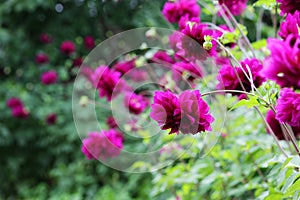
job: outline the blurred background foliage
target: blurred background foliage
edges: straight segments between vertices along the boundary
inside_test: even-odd
[[[198,158],[201,142],[187,154],[172,165],[157,172],[140,174],[123,173],[107,167],[97,161],[88,161],[80,151],[81,141],[76,132],[73,120],[71,103],[73,82],[78,69],[72,66],[72,60],[77,57],[85,57],[89,51],[83,47],[83,38],[88,35],[93,36],[98,44],[110,36],[131,28],[152,26],[172,28],[160,14],[164,1],[133,0],[53,0],[49,1],[37,0],[0,0],[0,111],[0,199],[116,199],[120,200],[135,199],[175,199],[179,196],[183,199],[277,199],[298,197],[297,188],[300,188],[299,172],[295,172],[293,164],[300,161],[291,158],[287,160],[282,158],[271,137],[267,135],[260,119],[252,113],[239,108],[229,114],[226,137],[222,138],[206,158]],[[257,20],[261,17],[257,14],[261,7],[255,8],[250,7],[240,20],[248,29],[248,35],[253,42],[257,39]],[[6,105],[6,100],[13,96],[20,97],[30,114],[26,119],[14,119]],[[261,38],[273,36],[275,32],[272,27],[271,12],[265,11],[261,23]],[[58,83],[47,86],[41,84],[40,79],[41,72],[54,68],[60,74]],[[71,58],[60,54],[59,45],[66,40],[70,40],[76,43],[76,52]],[[35,64],[35,55],[40,52],[49,54],[50,62],[42,66]],[[39,41],[41,33],[47,33],[54,37],[53,43],[45,45]],[[49,126],[44,118],[54,111],[58,117],[56,125]],[[201,21],[212,21],[212,16],[209,7],[202,9]],[[139,163],[138,167],[145,168],[148,163]],[[227,102],[235,102],[229,96]],[[266,43],[262,42],[258,48],[262,47]]]

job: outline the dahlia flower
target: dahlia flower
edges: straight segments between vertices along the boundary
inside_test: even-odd
[[[157,51],[153,56],[151,60],[152,61],[157,63],[168,64],[173,64],[174,62],[173,58],[170,56],[164,51]]]
[[[299,35],[300,19],[300,12],[296,10],[294,14],[288,14],[286,17],[285,21],[282,22],[280,26],[280,28],[278,34],[281,38],[285,39],[291,34]]]
[[[247,0],[218,0],[219,4],[222,5],[222,4],[226,5],[232,14],[236,16],[240,15],[246,8],[247,6]]]
[[[202,47],[205,41],[204,37],[207,36],[213,36],[213,31],[209,29],[209,27],[205,24],[193,22],[188,22],[184,28],[180,31],[185,35],[181,35],[179,41],[176,46],[179,50],[179,51],[175,53],[184,58],[197,59],[201,60],[205,59],[209,56],[213,56],[216,55],[216,45],[214,41],[212,41],[213,46],[210,50],[206,50]]]
[[[44,64],[49,62],[49,58],[47,54],[43,53],[38,53],[40,54],[37,54],[35,59],[36,63],[40,64]]]
[[[60,48],[61,52],[67,55],[68,55],[72,54],[75,50],[75,44],[71,41],[65,41],[61,43]]]
[[[281,3],[280,7],[281,11],[281,15],[285,15],[283,14],[288,13],[294,14],[298,9],[299,12],[300,8],[300,0],[277,0],[278,3]]]
[[[156,121],[157,121],[162,130],[170,129],[169,134],[175,133],[179,134],[179,131],[184,134],[195,134],[199,132],[202,132],[211,130],[211,123],[215,120],[209,113],[209,108],[206,102],[204,102],[199,91],[199,90],[190,91],[188,90],[180,94],[179,97],[169,91],[163,92],[157,91],[154,95],[154,102],[152,105],[152,111],[149,116]]]
[[[172,69],[174,70],[173,76],[177,74],[178,74],[182,75],[184,72],[187,73],[187,79],[192,82],[193,81],[198,78],[204,77],[203,76],[204,74],[202,68],[194,63],[192,62],[185,62],[181,61],[183,62],[178,62],[172,65]]]
[[[84,46],[88,49],[93,49],[95,46],[95,41],[93,37],[91,36],[86,36],[84,39]]]
[[[200,12],[200,8],[197,4],[197,1],[195,0],[174,0],[176,1],[172,2],[169,1],[165,3],[162,12],[163,14],[168,21],[172,23],[175,23],[179,22],[181,18],[185,16],[189,18],[195,17],[199,17]]]
[[[46,122],[48,125],[52,125],[56,123],[57,117],[58,116],[54,113],[52,113],[46,116]]]
[[[112,130],[97,132],[93,132],[89,133],[87,138],[83,139],[82,144],[82,149],[81,147],[82,152],[87,158],[88,159],[94,159],[107,160],[107,158],[113,158],[117,156],[121,153],[123,146],[123,137],[121,133],[111,129]]]
[[[57,73],[53,70],[49,70],[51,71],[44,72],[41,77],[41,82],[46,85],[48,85],[52,84],[56,82],[58,77]]]
[[[11,109],[12,113],[13,116],[17,118],[26,118],[29,114],[29,112],[22,106],[19,106],[15,107]]]
[[[107,66],[99,66],[99,67],[95,69],[95,71],[91,76],[91,78],[95,87],[98,89],[99,89],[99,96],[102,97],[106,97],[108,101],[111,101],[114,96],[113,97],[113,93],[116,94],[121,88],[123,84],[120,78],[121,77],[121,73],[108,68]]]
[[[10,98],[7,102],[7,106],[12,109],[12,108],[17,107],[23,106],[23,103],[22,102],[19,98],[14,97]]]
[[[40,36],[40,41],[45,44],[51,43],[53,41],[53,37],[46,33],[42,33]]]
[[[239,79],[240,79],[246,91],[249,92],[251,91],[252,87],[251,83],[243,72],[241,68],[235,67],[235,69],[230,65],[223,65],[218,74],[217,79],[219,82],[217,86],[217,89],[234,90],[243,90],[243,88],[240,83]],[[240,63],[243,69],[247,74],[248,78],[252,77],[253,83],[255,87],[259,87],[265,80],[260,74],[260,70],[261,71],[263,67],[259,60],[258,60],[254,58],[252,59],[246,59]],[[247,66],[248,66],[251,73],[251,77],[249,74]],[[240,97],[240,93],[233,93],[233,95],[239,95]]]
[[[267,39],[267,47],[271,50],[271,54],[265,61],[265,66],[262,71],[262,75],[269,79],[274,81],[282,87],[292,87],[296,89],[300,89],[300,67],[299,69],[300,63],[300,51],[299,47],[300,43],[300,36],[293,35],[289,35],[285,41],[277,39]]]
[[[269,110],[266,115],[266,120],[270,127],[274,133],[276,135],[277,139],[281,140],[285,140],[285,139],[282,128],[279,122],[275,117],[275,115],[273,111],[271,110]],[[300,135],[300,127],[291,127],[295,135],[295,137],[299,137]],[[267,133],[271,134],[270,133],[269,129],[267,127]]]
[[[137,115],[141,113],[148,107],[149,103],[148,99],[145,97],[141,95],[136,94],[133,92],[131,93],[127,92],[124,99],[124,105],[130,110],[128,111]]]
[[[287,123],[291,126],[293,126],[300,127],[300,94],[295,92],[289,88],[285,88],[280,92],[280,96],[276,104],[276,109],[277,113],[276,114],[276,118],[279,122],[283,123]]]
[[[113,129],[117,127],[118,127],[118,126],[114,118],[112,117],[114,116],[110,116],[106,119],[106,123],[109,128]]]
[[[131,59],[133,60],[125,61],[121,61],[116,63],[113,67],[114,70],[120,72],[122,75],[125,74],[136,67],[135,63],[136,61],[136,59]]]

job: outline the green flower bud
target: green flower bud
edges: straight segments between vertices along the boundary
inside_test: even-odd
[[[203,44],[203,48],[206,50],[210,50],[212,47],[212,42],[204,42]]]

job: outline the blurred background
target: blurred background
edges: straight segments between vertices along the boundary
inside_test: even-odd
[[[122,1],[110,0],[53,0],[49,1],[39,0],[0,0],[0,7],[0,103],[0,199],[142,199],[147,199],[151,185],[151,180],[149,174],[128,174],[119,172],[105,166],[97,161],[88,161],[80,151],[81,141],[75,129],[71,108],[73,83],[80,64],[80,59],[84,58],[94,46],[109,37],[122,31],[137,27],[154,26],[167,27],[169,26],[161,14],[163,1],[129,0]],[[24,116],[14,113],[6,105],[7,100],[13,97],[17,97],[22,101],[25,112]],[[50,70],[55,70],[59,77],[56,84],[46,85],[41,82],[41,74]],[[65,41],[72,41],[75,45],[75,52],[70,56],[61,53],[60,45]],[[90,38],[90,47],[86,42],[86,37]]]

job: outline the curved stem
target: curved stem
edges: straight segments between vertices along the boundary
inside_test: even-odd
[[[255,94],[240,90],[216,90],[212,91],[200,94],[203,96],[212,95],[210,94],[225,93],[223,92],[227,93],[225,92],[236,93],[246,94],[248,95],[257,97],[258,99],[263,101],[264,102],[269,106],[269,103],[264,99],[260,97]]]

